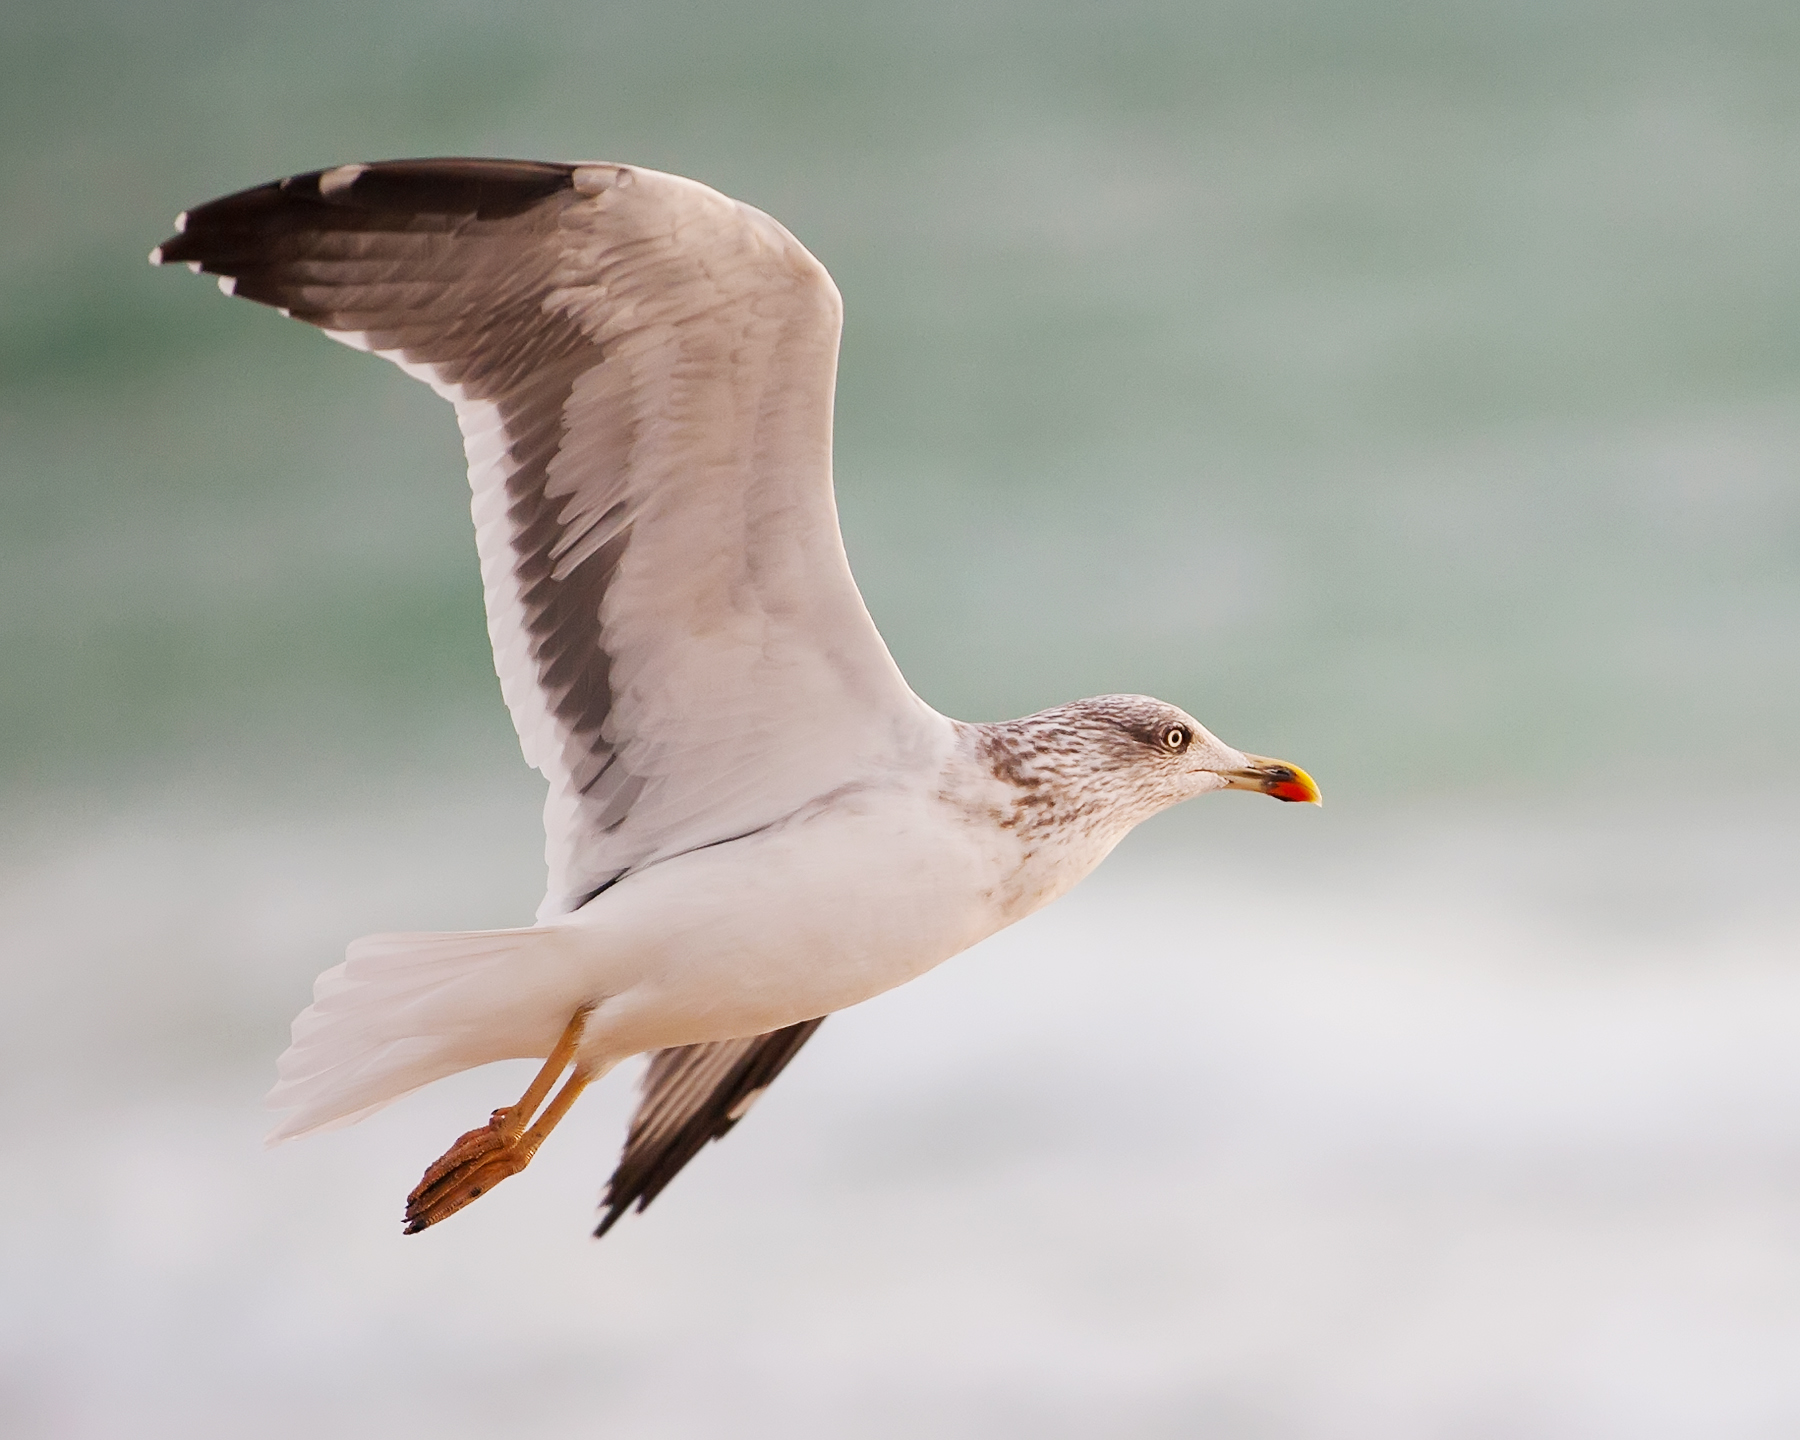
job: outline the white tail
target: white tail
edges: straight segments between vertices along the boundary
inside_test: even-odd
[[[271,1144],[316,1130],[349,1124],[434,1080],[493,1060],[546,1054],[557,1033],[556,1007],[537,1004],[545,976],[528,961],[556,951],[557,926],[487,931],[377,934],[352,941],[345,961],[317,978],[313,1002],[293,1023],[290,1045],[278,1061],[278,1081],[265,1103],[290,1112],[268,1137]]]

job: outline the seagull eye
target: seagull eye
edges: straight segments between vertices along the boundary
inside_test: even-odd
[[[1181,725],[1172,726],[1164,733],[1163,743],[1169,751],[1178,753],[1186,748],[1190,739],[1189,732]]]

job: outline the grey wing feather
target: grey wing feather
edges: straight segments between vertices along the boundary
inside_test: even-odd
[[[823,1022],[822,1017],[758,1036],[664,1049],[653,1054],[642,1083],[642,1094],[621,1156],[601,1202],[606,1211],[594,1235],[603,1236],[633,1205],[641,1212],[708,1143],[728,1134]]]

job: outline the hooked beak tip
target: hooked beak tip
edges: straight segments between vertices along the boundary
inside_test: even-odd
[[[1227,772],[1227,787],[1256,791],[1288,803],[1307,803],[1322,807],[1322,798],[1317,784],[1307,772],[1292,763],[1247,754],[1248,765],[1243,769]]]

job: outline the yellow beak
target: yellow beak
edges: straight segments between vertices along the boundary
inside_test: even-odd
[[[1227,787],[1264,793],[1283,801],[1322,804],[1320,792],[1315,782],[1304,770],[1287,762],[1260,756],[1246,755],[1247,765],[1242,769],[1220,772],[1226,777]]]

